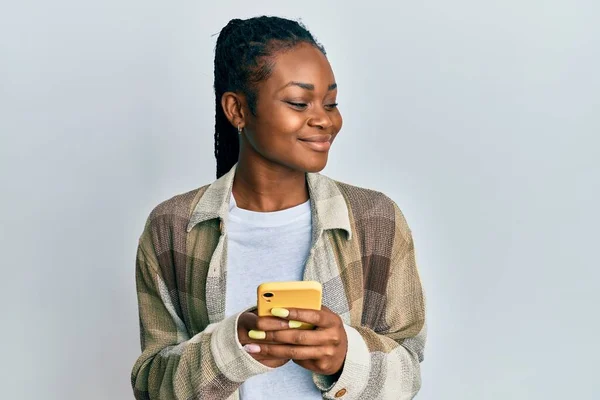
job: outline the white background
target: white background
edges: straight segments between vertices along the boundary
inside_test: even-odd
[[[215,180],[214,139],[213,51],[217,34],[230,18],[245,18],[264,14],[301,19],[326,48],[339,86],[339,104],[345,122],[323,173],[345,182],[382,191],[399,203],[413,231],[427,300],[429,333],[422,370],[421,400],[591,399],[600,397],[598,374],[598,258],[600,186],[600,7],[598,1],[326,1],[140,1],[22,1],[2,5],[0,12],[0,216],[2,331],[3,350],[1,379],[2,399],[131,399],[130,370],[140,352],[134,274],[135,247],[147,215],[158,202]]]

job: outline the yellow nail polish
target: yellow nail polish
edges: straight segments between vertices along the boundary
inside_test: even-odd
[[[284,318],[288,317],[289,314],[289,310],[282,308],[274,308],[271,310],[271,314],[277,317]]]
[[[251,330],[248,332],[248,336],[252,339],[259,340],[265,339],[266,337],[266,332],[258,330]]]
[[[289,326],[291,329],[300,328],[303,324],[302,322],[298,321],[290,320],[289,322]]]
[[[302,329],[309,330],[314,329],[314,325],[307,323],[298,321],[290,320],[289,323],[289,327],[292,329]]]

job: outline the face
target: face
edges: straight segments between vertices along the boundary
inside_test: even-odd
[[[240,143],[242,152],[251,153],[250,157],[260,157],[267,161],[299,171],[308,172],[319,172],[326,166],[330,147],[342,126],[342,117],[336,105],[337,87],[332,69],[326,57],[316,48],[309,44],[302,44],[276,55],[271,76],[257,85],[256,118],[246,108],[245,113],[244,137]]]

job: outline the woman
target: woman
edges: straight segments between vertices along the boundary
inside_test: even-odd
[[[415,261],[412,235],[398,206],[382,193],[338,182],[318,173],[326,166],[329,150],[343,123],[336,102],[337,86],[324,49],[299,22],[264,16],[246,20],[232,19],[218,36],[215,57],[216,131],[217,178],[213,183],[169,199],[152,210],[138,244],[136,268],[142,351],[132,370],[132,385],[137,399],[317,399],[411,399],[421,387],[420,370],[426,336],[425,299]],[[319,280],[323,286],[323,310],[277,309],[272,317],[256,317],[256,285],[266,281],[304,280]],[[297,329],[299,320],[317,326],[309,331]]]

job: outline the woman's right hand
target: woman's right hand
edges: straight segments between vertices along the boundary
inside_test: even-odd
[[[273,368],[279,367],[287,363],[289,359],[274,358],[260,353],[260,348],[256,343],[272,343],[257,339],[253,339],[249,337],[249,331],[263,331],[261,332],[289,329],[288,321],[274,317],[260,317],[254,312],[246,312],[240,315],[237,328],[239,341],[249,354],[255,359],[264,365]],[[259,352],[252,352],[252,350],[258,350]]]

